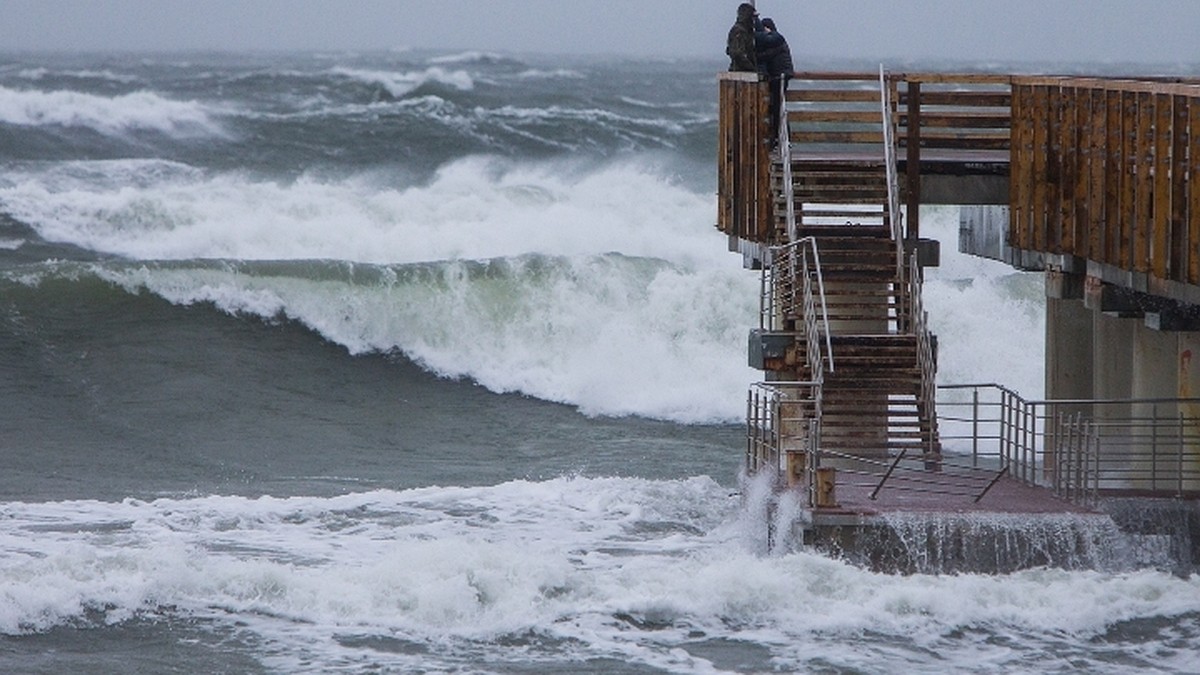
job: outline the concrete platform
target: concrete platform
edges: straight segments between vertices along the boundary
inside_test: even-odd
[[[977,503],[974,498],[986,485],[980,485],[978,490],[968,490],[966,484],[952,485],[945,490],[960,488],[956,494],[937,493],[927,484],[916,479],[901,476],[889,478],[874,500],[869,497],[877,482],[847,480],[839,478],[835,488],[836,508],[813,510],[814,517],[876,516],[891,513],[942,513],[965,514],[976,513],[1033,514],[1096,513],[1100,512],[1057,497],[1047,488],[1031,486],[1009,477],[1001,477]]]
[[[1035,567],[1090,568],[1120,568],[1129,557],[1128,539],[1108,514],[1058,498],[1048,489],[1028,485],[1009,477],[1000,478],[977,503],[974,499],[980,490],[963,490],[963,494],[945,494],[945,485],[935,494],[917,475],[912,478],[891,478],[874,500],[869,498],[878,480],[868,482],[860,475],[857,482],[840,477],[835,489],[836,508],[803,509],[791,523],[781,524],[791,547],[809,547],[869,569],[887,573],[1006,573]]]

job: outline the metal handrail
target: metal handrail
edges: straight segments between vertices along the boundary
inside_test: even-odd
[[[797,231],[795,205],[791,192],[793,183],[791,151],[790,126],[787,113],[787,100],[786,93],[788,79],[780,77],[778,85],[780,87],[778,119],[779,119],[777,145],[779,150],[782,167],[782,185],[789,192],[785,196],[785,216],[787,240],[790,244],[797,240]],[[775,115],[777,111],[772,110],[770,114]]]
[[[792,243],[771,248],[770,262],[763,267],[760,285],[760,328],[768,330],[784,330],[783,321],[786,317],[799,317],[804,321],[805,331],[809,340],[825,335],[824,350],[819,342],[809,344],[810,364],[814,375],[822,370],[834,371],[834,365],[825,288],[817,241],[814,237],[805,237]],[[820,356],[823,351],[825,364],[823,369],[819,361],[810,360],[813,354]],[[795,279],[802,281],[798,289],[794,283]]]
[[[969,451],[973,464],[989,456],[1006,458],[1013,463],[1012,477],[1027,483],[1052,487],[1057,494],[1073,501],[1089,502],[1104,494],[1136,493],[1141,495],[1175,497],[1200,493],[1200,398],[1060,399],[1027,401],[1008,388],[993,383],[940,386],[943,429],[941,438],[945,446]],[[959,394],[956,401],[947,399],[957,392],[969,392],[969,399]],[[957,427],[959,432],[951,432],[947,427]]]
[[[903,263],[904,249],[902,217],[900,209],[895,136],[895,125],[889,81],[881,63],[879,70],[879,79],[883,134],[884,154],[888,196],[888,213],[892,237],[896,245],[896,280],[903,278],[904,268]]]

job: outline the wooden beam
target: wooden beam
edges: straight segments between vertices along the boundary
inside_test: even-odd
[[[1116,264],[1124,269],[1130,270],[1134,269],[1134,247],[1136,216],[1137,120],[1136,96],[1135,92],[1121,91],[1119,95],[1121,141],[1118,153],[1119,209],[1120,231],[1118,244],[1119,252]]]
[[[1153,206],[1154,190],[1153,178],[1155,99],[1152,94],[1145,92],[1136,92],[1137,128],[1136,151],[1134,166],[1136,173],[1136,211],[1134,239],[1134,260],[1133,271],[1146,273],[1151,270],[1151,257],[1154,210]]]
[[[1176,95],[1172,97],[1172,109],[1171,184],[1172,188],[1171,203],[1171,245],[1170,278],[1175,281],[1186,281],[1189,254],[1187,244],[1187,199],[1186,186],[1188,135],[1189,131],[1188,120],[1189,98]]]
[[[919,235],[919,212],[921,200],[921,175],[920,158],[922,113],[921,108],[921,85],[917,82],[909,82],[906,97],[906,115],[907,121],[906,138],[907,142],[906,165],[907,198],[906,202],[907,221],[907,236],[916,239]]]
[[[1173,116],[1171,96],[1167,94],[1154,94],[1155,104],[1154,137],[1154,159],[1153,163],[1154,187],[1153,229],[1151,257],[1151,269],[1153,274],[1160,279],[1167,279],[1170,271],[1171,215],[1171,200],[1172,188],[1170,179],[1172,139],[1171,131]]]
[[[1188,235],[1187,248],[1189,252],[1187,276],[1187,283],[1200,286],[1200,99],[1192,98],[1188,110],[1188,166],[1184,179],[1188,196],[1187,225]]]
[[[1036,250],[1046,250],[1050,221],[1051,206],[1047,201],[1051,185],[1047,169],[1050,156],[1049,140],[1051,111],[1048,89],[1043,86],[1026,88],[1029,92],[1027,101],[1032,135],[1029,144],[1029,153],[1031,151],[1029,180],[1032,184],[1032,194],[1028,200],[1030,212],[1029,221],[1033,236],[1033,245]]]

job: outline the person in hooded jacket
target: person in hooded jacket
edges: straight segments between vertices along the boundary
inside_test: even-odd
[[[762,23],[763,30],[755,33],[756,59],[760,71],[769,82],[769,100],[771,140],[770,144],[773,149],[778,142],[779,126],[784,114],[785,91],[794,72],[794,67],[788,43],[782,34],[777,31],[774,21],[770,18],[763,18]]]
[[[759,70],[756,55],[756,28],[755,21],[757,14],[754,6],[747,2],[742,2],[737,9],[737,18],[728,35],[726,52],[730,59],[729,71],[755,72]]]

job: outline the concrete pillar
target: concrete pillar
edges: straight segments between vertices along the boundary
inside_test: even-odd
[[[1046,338],[1045,343],[1046,375],[1046,398],[1051,399],[1089,399],[1093,397],[1093,313],[1077,300],[1046,297]]]
[[[1120,318],[1094,310],[1093,334],[1094,338],[1093,387],[1093,397],[1097,399],[1128,399],[1133,397],[1133,371],[1134,333],[1140,322],[1137,318]],[[1098,405],[1089,414],[1100,422],[1107,420],[1129,420],[1132,410],[1128,403]]]
[[[1135,403],[1132,407],[1133,418],[1139,424],[1133,435],[1139,440],[1130,448],[1132,477],[1130,487],[1137,489],[1170,489],[1177,474],[1177,462],[1169,463],[1163,461],[1167,456],[1175,457],[1176,440],[1168,440],[1164,433],[1170,429],[1174,438],[1172,420],[1177,418],[1178,406],[1172,403]],[[1178,334],[1154,330],[1140,323],[1135,328],[1132,367],[1133,397],[1140,399],[1166,398],[1173,399],[1178,395],[1179,386],[1180,354]]]
[[[1184,473],[1188,480],[1183,481],[1182,488],[1186,491],[1200,491],[1200,403],[1184,401],[1180,403],[1179,412],[1184,417],[1183,432],[1187,440],[1182,464]],[[1194,332],[1178,333],[1179,365],[1177,395],[1180,399],[1200,398],[1200,333]]]

